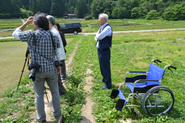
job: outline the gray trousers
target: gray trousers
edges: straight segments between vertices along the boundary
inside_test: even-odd
[[[53,109],[53,113],[55,117],[56,118],[60,117],[61,113],[60,106],[60,97],[58,87],[58,74],[56,72],[52,72],[44,73],[36,72],[36,77],[34,82],[33,85],[35,93],[36,96],[35,101],[37,112],[36,119],[37,121],[41,121],[46,119],[46,116],[44,102],[44,87],[45,81],[46,81],[50,89],[52,97]]]
[[[60,60],[64,63],[63,64],[61,67],[61,78],[66,78],[66,69],[65,60]]]

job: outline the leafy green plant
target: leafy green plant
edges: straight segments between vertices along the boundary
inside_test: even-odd
[[[152,10],[148,13],[147,14],[146,19],[149,20],[155,20],[159,18],[159,14],[156,10]]]

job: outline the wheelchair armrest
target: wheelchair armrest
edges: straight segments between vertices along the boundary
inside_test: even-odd
[[[125,78],[125,82],[132,82],[132,83],[138,80],[142,79],[146,79],[146,76],[148,75],[140,75],[132,77],[127,77]]]
[[[146,73],[147,75],[147,72],[143,71],[130,71],[126,73]]]
[[[147,73],[148,72],[140,71],[130,71],[126,73],[125,77],[125,82],[135,82],[137,80],[142,79],[146,79]],[[139,73],[143,75],[140,75],[139,75],[132,77],[126,77],[128,73],[129,74],[130,73]],[[146,75],[144,75],[142,74],[144,74]]]
[[[139,83],[152,82],[160,82],[160,80],[150,80],[144,79],[140,79],[138,80],[137,80],[133,83]]]

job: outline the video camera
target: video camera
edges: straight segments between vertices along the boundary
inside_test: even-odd
[[[36,63],[31,63],[28,68],[30,71],[30,72],[27,78],[29,79],[33,78],[31,79],[35,79],[36,69],[37,71],[40,67],[41,66]]]
[[[62,66],[63,64],[63,62],[55,61],[55,67]]]

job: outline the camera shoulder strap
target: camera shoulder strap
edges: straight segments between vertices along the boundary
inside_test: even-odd
[[[58,60],[56,50],[54,42],[52,33],[51,32],[50,30],[49,32],[51,36],[52,42],[52,43],[54,50],[57,60]]]
[[[53,36],[50,30],[49,32],[51,36],[52,42],[52,43],[54,50],[56,50],[55,47],[53,39]]]
[[[34,58],[35,63],[36,61],[36,54],[35,56],[36,50],[36,41],[35,36],[36,38],[35,32],[33,33],[34,35],[33,43],[35,47]]]

